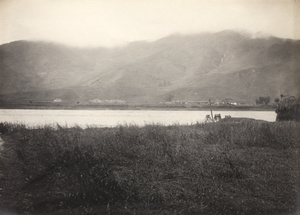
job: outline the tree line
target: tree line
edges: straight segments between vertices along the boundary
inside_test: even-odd
[[[261,96],[257,99],[256,100],[256,104],[259,105],[268,105],[269,104],[271,100],[270,96],[266,96],[266,97]]]

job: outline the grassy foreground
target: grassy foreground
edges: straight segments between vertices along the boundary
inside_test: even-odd
[[[58,126],[57,128],[46,127],[35,129],[28,129],[24,126],[0,123],[1,136],[4,142],[0,148],[0,213],[13,214],[289,214],[296,213],[299,199],[299,152],[300,144],[299,124],[292,122],[272,123],[244,120],[237,122],[229,121],[207,124],[199,124],[191,126],[170,126],[150,125],[140,128],[136,126],[120,126],[116,128],[67,128]]]

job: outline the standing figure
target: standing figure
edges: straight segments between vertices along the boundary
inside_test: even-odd
[[[211,115],[206,115],[205,119],[205,123],[209,122],[213,122],[213,119],[209,116]]]
[[[221,119],[221,114],[215,114],[214,119],[216,121],[220,121]]]

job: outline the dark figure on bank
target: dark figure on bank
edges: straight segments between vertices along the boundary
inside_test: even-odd
[[[221,114],[215,114],[214,119],[216,121],[220,121],[221,119]]]

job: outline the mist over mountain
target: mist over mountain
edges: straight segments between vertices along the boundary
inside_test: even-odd
[[[73,48],[57,44],[41,42],[17,41],[0,46],[0,103],[31,102],[53,101],[56,97],[71,104],[78,103],[85,103],[93,99],[120,99],[132,104],[155,104],[166,101],[170,96],[174,100],[188,101],[193,100],[222,99],[230,98],[252,104],[260,96],[270,96],[273,100],[281,94],[299,95],[300,67],[300,41],[291,40],[272,37],[264,38],[255,38],[239,33],[231,31],[223,31],[215,34],[210,33],[190,35],[172,35],[153,42],[137,42],[131,43],[124,47],[109,49],[102,48],[86,49]]]

